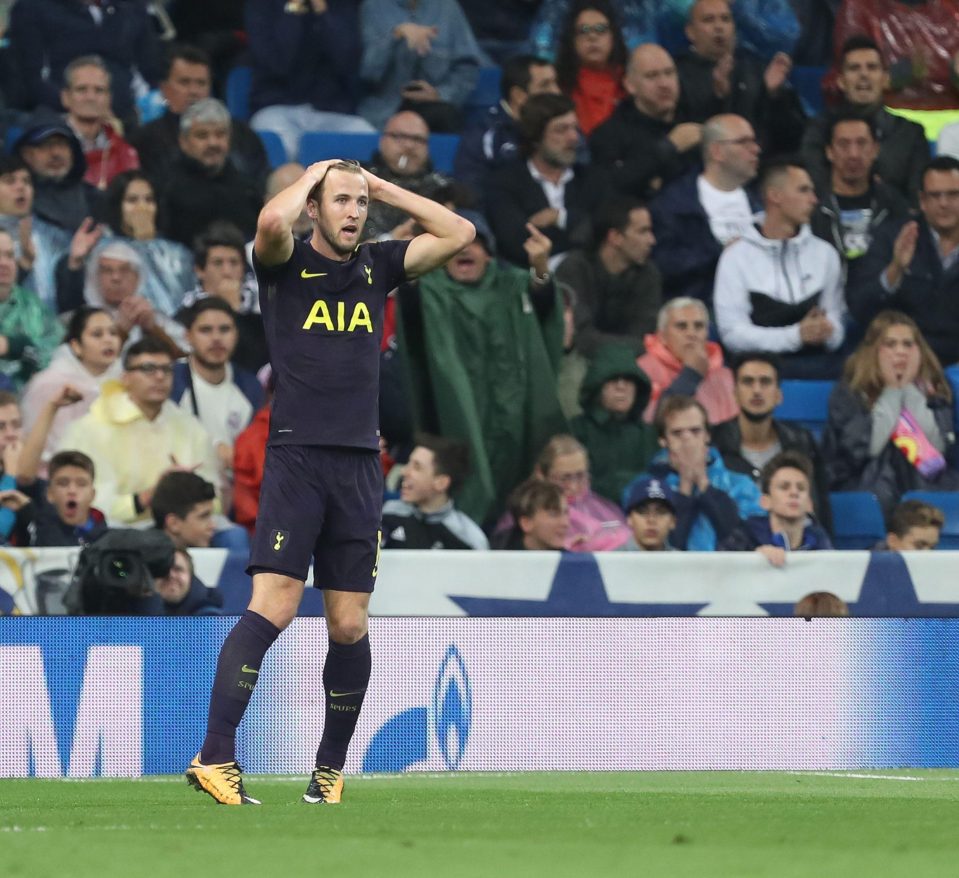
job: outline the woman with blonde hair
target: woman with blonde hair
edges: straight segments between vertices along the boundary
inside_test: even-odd
[[[843,377],[832,393],[823,444],[832,491],[862,490],[875,493],[887,517],[904,492],[917,489],[959,490],[959,473],[948,464],[955,441],[952,401],[953,395],[940,363],[913,319],[900,312],[889,310],[880,312],[869,324],[864,339],[845,364]]]

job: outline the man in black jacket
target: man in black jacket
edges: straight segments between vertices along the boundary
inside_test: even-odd
[[[666,50],[655,44],[642,44],[631,55],[624,78],[624,84],[629,94],[616,108],[610,118],[593,132],[590,143],[593,164],[608,169],[611,188],[619,194],[645,199],[668,182],[698,164],[702,133],[702,124],[689,121],[683,110],[678,110],[680,87],[676,66]]]
[[[773,417],[773,412],[783,399],[779,378],[779,367],[777,357],[764,353],[748,353],[739,358],[734,366],[735,394],[740,411],[736,417],[714,426],[711,431],[712,443],[730,470],[747,474],[759,485],[763,467],[781,451],[799,451],[809,459],[813,466],[812,496],[817,518],[824,527],[831,529],[828,482],[822,457],[811,433],[801,426],[780,421]]]
[[[690,120],[701,122],[720,114],[737,114],[751,123],[764,150],[770,154],[793,151],[803,132],[805,117],[800,101],[787,81],[792,65],[791,57],[780,51],[766,65],[754,54],[736,47],[736,28],[729,2],[725,0],[697,0],[690,9],[685,32],[690,42],[690,50],[677,57],[676,64],[681,85],[680,105]]]
[[[847,40],[842,49],[837,85],[845,98],[835,112],[842,114],[852,113],[871,120],[879,139],[880,149],[874,172],[887,184],[895,188],[914,206],[921,184],[922,170],[931,155],[923,127],[887,111],[883,105],[883,97],[890,81],[879,48],[870,37],[856,36]],[[809,121],[802,143],[802,157],[815,181],[822,182],[830,177],[825,151],[828,135],[828,113]]]

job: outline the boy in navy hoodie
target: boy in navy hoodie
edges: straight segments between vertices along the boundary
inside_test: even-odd
[[[764,467],[761,474],[761,506],[768,512],[768,516],[751,516],[724,539],[718,548],[723,551],[756,551],[763,555],[774,567],[785,566],[788,552],[833,549],[828,533],[811,518],[812,504],[810,490],[812,479],[812,464],[806,456],[798,452],[786,451],[774,456]]]

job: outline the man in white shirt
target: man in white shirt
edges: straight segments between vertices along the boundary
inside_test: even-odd
[[[757,195],[746,186],[757,174],[760,150],[752,125],[743,117],[731,113],[711,117],[702,128],[702,151],[704,166],[702,173],[691,172],[667,185],[650,205],[657,242],[652,259],[663,274],[663,287],[669,296],[690,296],[710,304],[716,266],[723,249],[744,235],[760,205]]]

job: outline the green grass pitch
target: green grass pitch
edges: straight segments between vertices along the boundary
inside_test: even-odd
[[[389,876],[573,876],[591,878],[633,875],[708,878],[719,876],[842,876],[848,878],[959,876],[959,771],[902,770],[841,773],[773,773],[769,772],[424,774],[348,778],[342,806],[316,808],[298,803],[306,778],[249,777],[246,788],[264,803],[262,807],[226,808],[191,790],[181,778],[76,781],[0,779],[0,874],[5,878],[72,878],[230,876]]]

